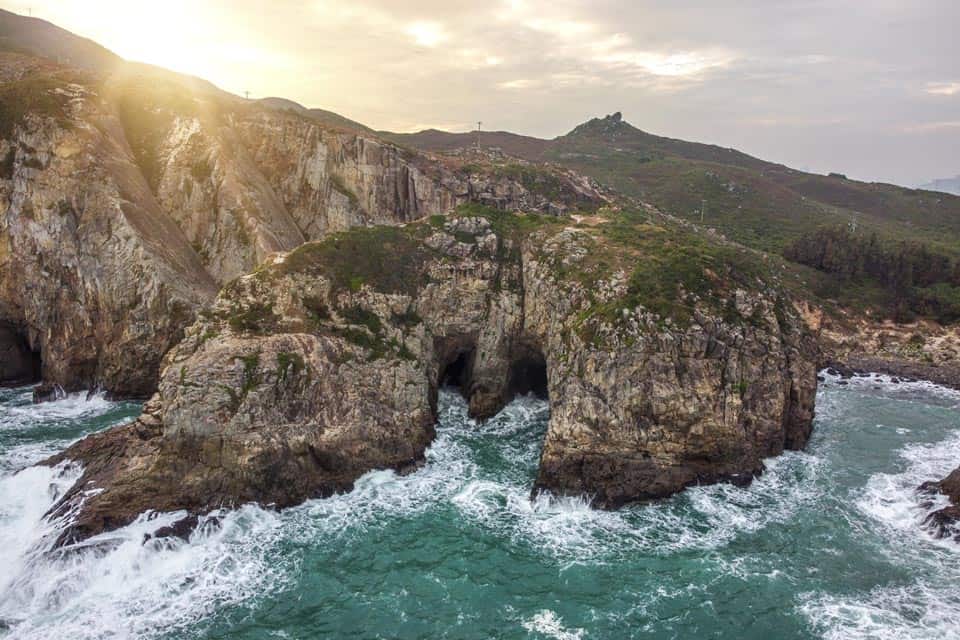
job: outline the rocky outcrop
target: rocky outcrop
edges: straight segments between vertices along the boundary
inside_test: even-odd
[[[550,397],[551,415],[535,489],[592,496],[604,507],[668,495],[697,482],[746,481],[763,469],[763,458],[804,445],[810,433],[817,357],[813,340],[777,283],[765,278],[747,253],[706,244],[643,214],[607,210],[590,224],[570,227],[552,217],[515,215],[473,206],[452,217],[419,224],[351,230],[274,258],[252,274],[231,283],[165,360],[158,393],[135,423],[87,438],[56,458],[82,461],[85,474],[56,509],[77,514],[63,542],[124,524],[146,509],[202,511],[252,500],[281,507],[347,489],[360,474],[375,468],[409,469],[417,464],[433,437],[438,385],[459,383],[474,416],[490,416],[519,391],[538,391]]]
[[[945,326],[931,320],[920,320],[907,324],[899,324],[891,321],[875,320],[837,313],[832,316],[825,316],[821,338],[826,363],[861,372],[885,373],[903,379],[925,380],[960,390],[960,330],[955,326]]]
[[[160,70],[122,64],[109,78],[91,75],[26,56],[0,53],[0,321],[13,333],[0,346],[16,350],[18,360],[40,353],[44,381],[71,390],[101,386],[117,396],[146,396],[155,391],[160,360],[222,284],[251,271],[274,252],[291,251],[305,241],[355,226],[400,223],[449,211],[463,202],[484,202],[505,209],[564,213],[569,206],[595,207],[605,199],[593,183],[545,168],[529,168],[522,174],[459,164],[404,150],[366,134],[330,129],[305,116],[253,104]],[[22,378],[22,365],[0,372],[0,381]]]
[[[8,55],[1,60],[5,75],[0,94],[5,113],[17,116],[4,122],[5,134],[0,141],[0,158],[5,158],[0,185],[0,322],[13,330],[30,352],[41,353],[44,379],[72,390],[100,384],[120,395],[148,395],[155,389],[161,355],[177,342],[200,306],[215,295],[215,286],[179,229],[160,209],[134,161],[115,112],[84,84],[84,77],[32,59]]]
[[[924,483],[919,489],[920,492],[931,496],[939,494],[946,496],[950,504],[929,514],[925,520],[924,525],[930,529],[937,538],[951,538],[960,543],[960,468],[958,468],[941,481]]]

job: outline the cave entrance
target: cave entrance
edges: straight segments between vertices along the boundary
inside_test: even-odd
[[[538,398],[549,399],[548,390],[547,363],[540,349],[529,347],[524,347],[511,362],[508,385],[508,394],[510,398],[520,395],[534,394]]]
[[[463,349],[456,352],[447,362],[441,370],[439,378],[440,386],[451,387],[455,387],[459,389],[462,394],[466,395],[470,380],[470,375],[474,353],[472,349]]]
[[[41,353],[32,349],[27,338],[10,323],[0,322],[0,385],[9,386],[15,386],[29,384],[37,382],[41,379],[42,367]]]

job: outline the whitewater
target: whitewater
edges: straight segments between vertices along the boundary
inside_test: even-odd
[[[361,638],[554,638],[907,639],[960,638],[960,544],[934,538],[920,526],[930,509],[914,492],[919,483],[943,477],[960,463],[960,393],[925,383],[897,383],[882,375],[843,381],[828,376],[818,392],[815,434],[807,450],[768,460],[766,473],[747,488],[719,485],[693,488],[671,499],[612,512],[593,510],[585,499],[529,497],[549,414],[546,401],[520,397],[482,425],[468,418],[464,400],[452,390],[440,391],[438,435],[422,468],[404,477],[384,470],[361,477],[353,491],[277,513],[251,505],[210,515],[188,540],[150,538],[149,534],[183,514],[145,514],[135,523],[68,549],[52,548],[63,523],[44,520],[45,512],[79,475],[78,467],[30,467],[86,434],[128,421],[140,406],[76,394],[48,404],[32,405],[28,388],[0,390],[0,639]]]

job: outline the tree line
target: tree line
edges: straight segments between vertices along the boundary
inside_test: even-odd
[[[833,275],[843,284],[857,283],[877,285],[888,293],[888,312],[896,321],[910,321],[917,315],[935,318],[943,322],[960,321],[960,261],[930,248],[927,244],[915,241],[891,241],[883,239],[874,232],[868,235],[858,234],[846,225],[821,228],[801,236],[785,248],[784,257]]]

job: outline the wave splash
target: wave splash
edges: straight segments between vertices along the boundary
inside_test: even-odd
[[[0,564],[7,569],[0,581],[0,619],[11,628],[9,639],[72,638],[87,639],[148,637],[191,626],[214,614],[221,607],[239,604],[281,585],[288,570],[270,551],[280,532],[280,521],[277,515],[253,506],[225,514],[211,514],[223,518],[219,527],[200,526],[188,541],[167,538],[144,541],[147,535],[182,518],[185,513],[145,514],[129,526],[62,549],[51,548],[64,522],[48,522],[42,516],[80,475],[76,467],[32,467],[0,481]]]
[[[815,443],[810,453],[791,452],[767,462],[767,472],[746,489],[725,485],[699,486],[664,502],[612,512],[592,510],[587,499],[542,495],[531,501],[530,492],[549,415],[547,403],[531,398],[519,398],[486,424],[469,419],[465,402],[453,392],[442,391],[437,438],[426,454],[427,465],[407,476],[383,470],[364,475],[349,493],[312,501],[279,514],[251,505],[232,512],[213,514],[220,526],[200,526],[188,540],[144,538],[184,515],[147,513],[129,526],[59,552],[51,548],[60,524],[43,521],[43,514],[78,476],[76,467],[32,468],[0,476],[0,566],[12,568],[0,576],[0,627],[11,626],[7,638],[143,638],[198,634],[226,611],[250,612],[258,602],[296,584],[303,555],[295,550],[360,542],[373,528],[398,526],[427,512],[453,511],[458,522],[493,536],[562,570],[573,565],[611,565],[641,557],[705,554],[723,572],[745,579],[782,573],[723,549],[739,537],[795,524],[798,515],[819,507],[831,469],[830,452]],[[930,538],[915,525],[923,517],[912,490],[922,481],[945,476],[951,451],[960,450],[959,435],[934,445],[909,445],[900,452],[906,468],[901,473],[871,475],[858,490],[854,517],[875,522],[887,538],[882,550],[898,549],[897,564],[931,569],[926,577],[906,585],[881,586],[866,592],[842,597],[822,590],[799,595],[798,610],[824,638],[922,638],[960,627],[960,572],[943,571],[942,556],[932,557],[929,552],[956,553],[952,547],[915,544]],[[114,405],[98,399],[65,398],[58,407],[0,406],[0,426],[13,430],[44,421],[36,411],[107,420]],[[588,637],[587,624],[550,603],[513,619],[531,636],[569,639]],[[922,393],[873,379],[863,385],[888,384],[894,393]],[[15,455],[30,443],[0,450],[2,456]],[[655,609],[655,595],[644,592],[645,601]]]

